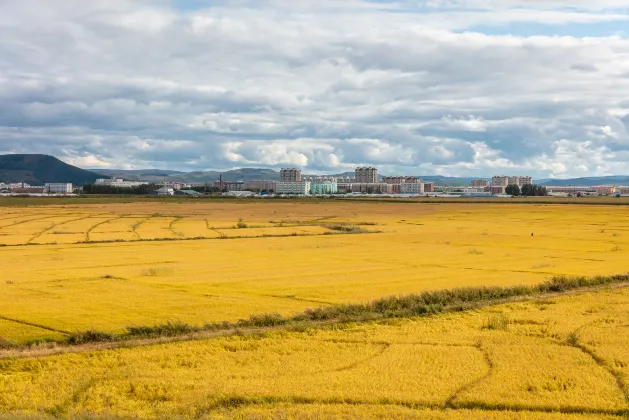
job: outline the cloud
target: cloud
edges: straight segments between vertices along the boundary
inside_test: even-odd
[[[300,1],[177,1],[109,0],[48,2],[0,0],[0,151],[50,153],[85,167],[156,167],[192,170],[230,168],[236,166],[301,166],[315,172],[340,172],[361,164],[376,164],[389,173],[487,176],[497,172],[523,172],[538,177],[624,172],[629,151],[629,76],[629,40],[621,36],[589,37],[593,28],[627,21],[626,1],[606,0],[599,2],[498,0]],[[509,26],[529,24],[529,37],[509,35]],[[505,27],[502,35],[484,27]],[[555,29],[560,28],[569,35],[555,36]]]

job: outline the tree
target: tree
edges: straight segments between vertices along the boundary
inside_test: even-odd
[[[544,196],[548,195],[548,193],[545,187],[538,185],[532,184],[522,185],[521,194],[523,196]]]
[[[511,184],[506,187],[505,192],[506,194],[514,196],[518,196],[521,194],[520,187],[516,184]]]

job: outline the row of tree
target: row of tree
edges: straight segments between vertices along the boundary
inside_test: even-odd
[[[546,187],[538,185],[532,184],[523,185],[521,188],[516,184],[506,186],[505,193],[514,196],[547,196],[548,194]]]

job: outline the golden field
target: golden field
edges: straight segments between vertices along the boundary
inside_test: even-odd
[[[251,419],[322,419],[326,418],[363,419],[554,419],[559,420],[620,419],[629,414],[629,289],[624,288],[505,304],[462,313],[375,322],[342,324],[296,331],[276,331],[257,334],[34,358],[0,359],[0,417],[28,418]]]
[[[536,284],[553,275],[603,275],[627,272],[629,252],[629,214],[624,206],[598,206],[499,204],[414,204],[342,201],[305,203],[288,201],[266,202],[132,203],[0,208],[0,238],[2,262],[0,285],[0,342],[19,343],[64,337],[70,333],[91,329],[117,333],[132,325],[150,325],[176,319],[191,324],[225,320],[234,321],[254,313],[277,312],[286,315],[326,304],[366,301],[383,296],[462,286]],[[359,225],[368,233],[342,234],[329,228],[334,224]],[[146,241],[164,237],[170,241]],[[247,227],[236,228],[239,222]]]

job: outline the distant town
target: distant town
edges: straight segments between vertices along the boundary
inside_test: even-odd
[[[532,177],[498,175],[488,179],[475,179],[467,186],[437,186],[433,183],[423,182],[420,177],[406,176],[380,176],[377,167],[356,167],[353,177],[315,176],[302,176],[302,171],[297,168],[285,168],[280,170],[280,180],[217,181],[197,183],[169,182],[151,183],[147,181],[131,181],[116,177],[98,179],[92,184],[76,187],[71,183],[49,183],[39,186],[22,183],[0,183],[0,195],[11,195],[47,196],[52,195],[105,194],[136,194],[170,196],[198,196],[206,194],[216,194],[232,196],[325,196],[348,195],[406,196],[463,197],[502,197],[544,195],[569,197],[576,196],[629,196],[629,186],[594,185],[590,186],[534,186]]]

